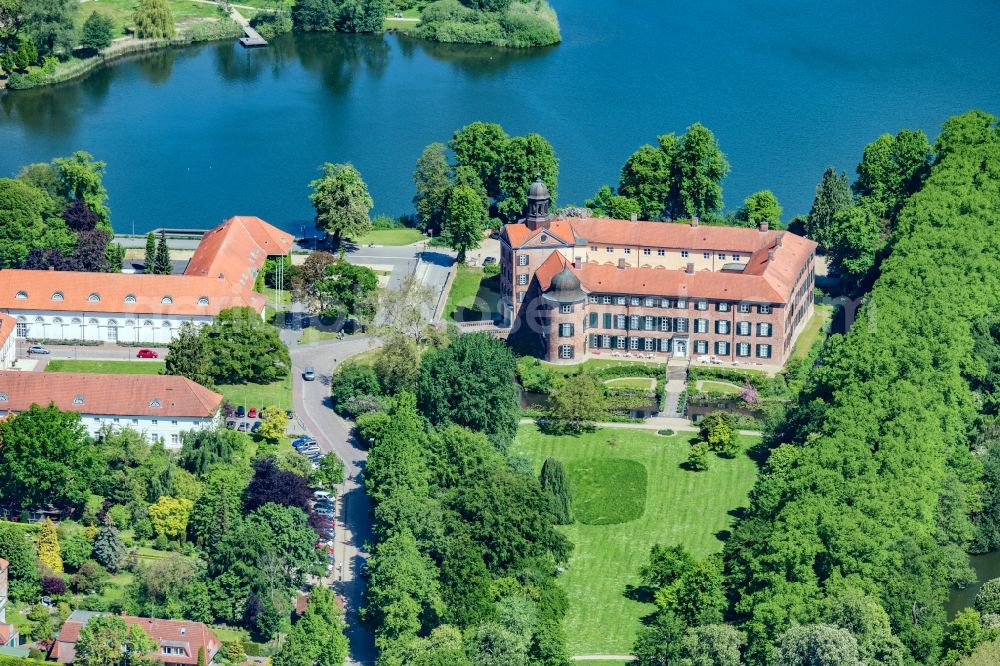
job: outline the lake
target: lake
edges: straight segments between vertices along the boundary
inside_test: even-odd
[[[947,3],[914,0],[856,4],[797,0],[668,2],[658,0],[555,0],[565,41],[559,46],[527,52],[430,44],[395,35],[285,35],[267,49],[243,50],[234,41],[161,52],[120,62],[66,85],[0,95],[0,175],[13,174],[21,165],[84,149],[109,163],[106,177],[115,229],[124,233],[162,226],[208,227],[233,214],[256,214],[297,234],[312,227],[307,185],[323,161],[355,163],[367,180],[378,212],[396,215],[411,211],[413,164],[425,144],[447,140],[455,129],[474,120],[499,121],[512,135],[538,131],[552,142],[560,159],[559,203],[580,203],[605,183],[615,184],[622,162],[640,145],[699,121],[714,130],[733,168],[723,187],[727,206],[734,209],[753,191],[770,187],[785,206],[785,218],[808,211],[816,183],[828,163],[852,173],[864,145],[882,133],[921,127],[933,137],[946,117],[976,107],[1000,114],[1000,12],[995,0],[959,0]]]

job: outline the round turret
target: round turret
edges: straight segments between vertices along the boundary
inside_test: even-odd
[[[552,278],[549,288],[544,292],[543,297],[549,301],[560,304],[572,304],[581,302],[586,299],[586,295],[582,290],[580,281],[567,265],[562,271]]]

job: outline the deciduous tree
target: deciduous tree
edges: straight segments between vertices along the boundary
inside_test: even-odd
[[[626,161],[621,171],[619,185],[619,194],[627,197],[638,204],[640,217],[647,220],[656,220],[662,218],[674,185],[672,172],[673,164],[673,156],[660,148],[646,144],[637,149]]]
[[[448,198],[443,220],[442,239],[453,249],[458,252],[458,264],[464,264],[467,251],[478,247],[482,239],[487,219],[487,213],[478,194],[472,188],[462,185],[452,189]]]
[[[264,439],[272,443],[277,444],[284,435],[287,428],[289,419],[285,411],[277,406],[268,406],[263,409],[261,417],[262,421],[259,435]]]
[[[160,39],[173,38],[175,31],[173,16],[169,5],[166,0],[141,0],[133,11],[132,17],[136,30],[136,34],[139,38],[152,39]]]
[[[187,526],[193,504],[192,500],[165,496],[161,496],[157,501],[148,507],[149,517],[157,534],[172,539],[185,539]]]
[[[359,238],[371,230],[370,210],[373,206],[373,201],[359,171],[352,164],[340,164],[324,163],[321,168],[323,176],[310,182],[311,191],[310,198],[316,212],[315,220],[317,229],[330,236],[334,246],[339,246],[342,237]]]
[[[556,204],[558,179],[558,161],[551,145],[545,138],[538,134],[530,134],[524,137],[514,137],[503,147],[498,173],[498,181],[502,197],[497,204],[498,213],[505,221],[514,222],[522,216],[526,208],[528,188],[539,174],[548,189],[552,207]]]
[[[718,214],[723,205],[721,182],[729,172],[730,167],[713,133],[699,123],[687,127],[686,133],[680,138],[673,164],[680,202],[688,215],[703,217]]]
[[[651,219],[643,211],[640,204],[633,198],[614,193],[610,186],[604,184],[593,197],[584,202],[585,207],[590,209],[595,216],[621,220],[629,220],[633,214],[644,219]]]
[[[750,195],[744,200],[743,210],[746,221],[751,226],[758,226],[765,222],[772,228],[779,227],[783,210],[776,197],[770,190],[763,190]]]
[[[158,645],[139,625],[129,625],[123,618],[113,615],[99,615],[90,619],[82,628],[75,646],[76,652],[74,663],[84,666],[142,666],[152,660],[151,654],[157,651]]]
[[[849,631],[829,624],[794,625],[782,634],[779,641],[778,652],[775,662],[779,666],[859,666],[857,641]]]
[[[542,488],[551,496],[555,523],[563,525],[570,524],[574,522],[570,504],[571,496],[570,486],[563,463],[559,460],[549,457],[544,461],[540,475],[540,483]]]
[[[437,232],[441,229],[448,196],[452,186],[449,166],[445,152],[445,146],[441,143],[432,143],[426,147],[417,161],[414,176],[416,191],[413,201],[419,218],[425,230]]]
[[[502,190],[499,178],[499,173],[502,157],[510,139],[499,124],[476,121],[455,132],[448,145],[454,154],[457,166],[471,167],[485,187],[490,199],[499,200],[502,196]]]
[[[606,397],[603,383],[591,375],[583,373],[570,379],[553,382],[547,401],[546,426],[556,430],[577,433],[593,428],[596,422],[606,415]]]

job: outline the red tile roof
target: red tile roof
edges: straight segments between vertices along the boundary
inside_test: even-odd
[[[214,316],[224,309],[237,306],[249,306],[261,313],[266,301],[264,296],[218,279],[192,276],[5,269],[0,271],[0,309],[15,310],[65,311],[76,313],[96,312],[129,314],[198,315]]]
[[[5,646],[10,642],[12,638],[18,635],[17,628],[11,624],[0,624],[0,646]]]
[[[0,313],[0,346],[3,346],[10,337],[16,331],[16,320],[8,315]]]
[[[118,375],[114,374],[0,371],[0,410],[22,412],[30,408],[32,404],[47,405],[51,402],[62,410],[87,414],[131,416],[209,418],[217,412],[222,402],[222,396],[184,377],[168,375]]]
[[[255,216],[234,216],[217,227],[206,232],[186,268],[185,275],[221,278],[248,290],[252,289],[257,273],[269,256],[288,254],[295,238]]]
[[[140,626],[156,641],[161,645],[161,650],[149,656],[163,662],[185,664],[198,664],[198,649],[205,647],[206,661],[210,662],[222,644],[209,627],[199,622],[121,616],[127,624]],[[62,626],[49,657],[61,663],[72,663],[75,659],[75,644],[79,639],[80,631],[90,618],[97,614],[88,614],[82,619],[74,619],[75,612]],[[185,653],[181,655],[174,654],[168,655],[162,654],[163,645],[181,648]]]

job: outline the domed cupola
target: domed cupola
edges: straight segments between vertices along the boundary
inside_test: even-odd
[[[580,281],[567,265],[563,270],[553,277],[550,284],[549,289],[544,292],[543,298],[547,300],[561,305],[566,304],[573,304],[581,302],[586,299],[586,295],[582,290]]]
[[[541,174],[537,174],[536,178],[529,188],[526,214],[524,222],[529,228],[533,229],[548,228],[549,224],[549,216],[548,211],[550,200],[550,195],[546,185],[541,178]]]

